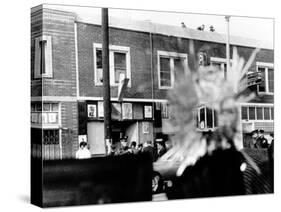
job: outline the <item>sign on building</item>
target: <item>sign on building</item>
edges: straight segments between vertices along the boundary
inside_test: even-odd
[[[133,118],[132,113],[133,115],[132,103],[123,103],[122,106],[122,118],[125,119],[131,119]]]
[[[145,105],[144,108],[144,118],[152,118],[153,117],[152,112],[152,106],[150,105]]]
[[[96,118],[97,116],[97,109],[95,104],[88,104],[88,118]]]

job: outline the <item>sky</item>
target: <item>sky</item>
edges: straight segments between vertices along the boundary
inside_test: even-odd
[[[134,20],[149,21],[156,23],[166,24],[170,25],[181,26],[181,23],[184,22],[186,27],[195,29],[203,24],[205,25],[205,30],[209,30],[209,26],[213,25],[217,33],[227,34],[227,26],[225,18],[225,15],[216,15],[204,14],[186,13],[168,12],[152,11],[115,9],[111,8],[109,11],[109,16],[113,16],[115,17]],[[230,30],[230,35],[240,36],[254,39],[263,41],[269,43],[273,45],[274,19],[270,18],[246,17],[236,16],[231,16],[229,24]],[[51,5],[48,7],[70,11],[87,15],[94,15],[96,16],[101,15],[101,9],[93,7],[65,6],[57,5]]]

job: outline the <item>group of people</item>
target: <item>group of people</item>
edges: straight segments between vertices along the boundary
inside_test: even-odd
[[[116,142],[110,145],[109,155],[112,156],[120,155],[133,154],[145,153],[150,154],[153,161],[155,161],[160,157],[165,154],[167,150],[171,148],[171,142],[169,141],[164,141],[166,142],[156,140],[153,145],[151,140],[141,143],[137,145],[137,141],[132,141],[129,145],[129,143],[126,138],[121,138],[120,142]],[[76,153],[76,159],[84,159],[91,158],[91,154],[88,148],[87,142],[83,141],[79,143],[79,148]]]
[[[270,138],[270,143],[267,138],[265,138],[264,134],[264,130],[262,129],[258,129],[260,130],[255,130],[251,132],[252,139],[250,143],[250,148],[262,149],[266,149],[270,147],[270,145],[273,145],[274,137],[273,133],[270,134],[271,140]]]
[[[160,157],[166,153],[167,149],[170,149],[171,146],[170,141],[163,142],[161,139],[161,141],[157,141],[157,139],[154,143],[150,140],[146,141],[146,142],[138,144],[138,146],[136,141],[132,141],[130,144],[126,139],[121,139],[121,141],[111,145],[110,151],[109,155],[113,156],[118,155],[134,154],[145,153],[150,154],[153,161],[155,161]]]

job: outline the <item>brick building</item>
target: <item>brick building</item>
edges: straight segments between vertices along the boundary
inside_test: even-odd
[[[31,9],[31,128],[33,149],[37,148],[42,136],[44,158],[49,159],[74,157],[80,139],[87,139],[92,155],[105,154],[105,150],[103,126],[103,97],[101,56],[102,52],[101,17],[88,17],[81,14],[56,10],[43,5]],[[177,73],[186,71],[191,62],[190,46],[190,40],[193,40],[195,53],[206,52],[210,58],[210,63],[219,66],[226,71],[226,44],[225,35],[212,32],[208,32],[148,22],[122,20],[110,16],[109,24],[110,60],[110,76],[113,126],[112,133],[114,141],[126,136],[129,142],[134,141],[140,143],[173,133],[173,129],[169,124],[169,108],[167,104],[167,93],[173,87]],[[245,139],[248,131],[258,128],[264,129],[267,134],[273,131],[274,112],[273,107],[273,87],[274,69],[273,64],[274,52],[272,46],[250,39],[232,36],[230,40],[230,53],[235,45],[238,49],[239,54],[247,60],[255,48],[261,48],[249,72],[254,72],[258,70],[262,73],[263,81],[259,86],[251,86],[258,93],[257,97],[250,102],[241,104],[241,123]],[[216,114],[201,104],[198,108],[198,127],[202,130],[215,129],[217,125]],[[118,84],[121,76],[129,78],[128,87],[121,102],[117,100]]]

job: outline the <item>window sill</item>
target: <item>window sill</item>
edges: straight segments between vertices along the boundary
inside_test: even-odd
[[[159,89],[163,90],[168,89],[166,90],[173,89],[173,87],[166,87],[160,86]]]
[[[32,79],[35,80],[46,78],[53,78],[53,76],[51,75],[43,75],[41,76],[37,76]]]
[[[60,126],[57,124],[31,124],[31,128],[46,129],[60,129]]]
[[[93,84],[97,87],[101,87],[104,85],[99,83],[95,83]],[[110,84],[110,87],[117,87],[120,85],[118,84]],[[127,85],[128,88],[131,88],[131,85]]]
[[[268,95],[273,96],[275,94],[272,92],[259,92],[258,90],[258,95]]]
[[[256,119],[252,120],[242,120],[242,123],[248,123],[261,122],[274,122],[274,120],[259,120]]]

